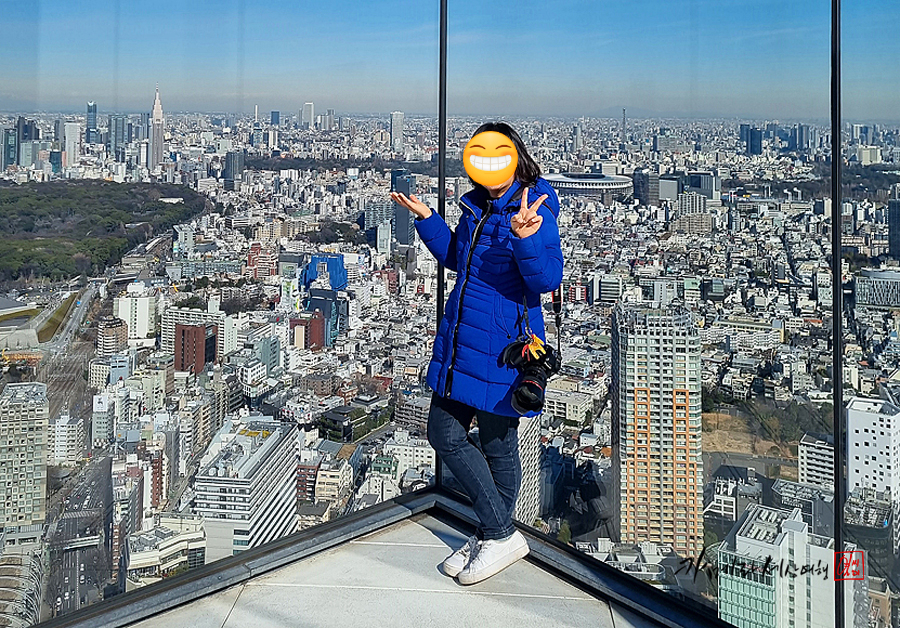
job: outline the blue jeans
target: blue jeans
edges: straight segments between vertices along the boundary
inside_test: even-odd
[[[512,518],[521,483],[522,475],[518,446],[518,417],[508,417],[479,410],[457,401],[445,398],[433,393],[427,425],[428,440],[442,461],[461,485],[471,500],[480,524],[476,532],[479,538],[486,540],[504,539],[515,531]],[[471,423],[476,416],[478,425],[478,444],[469,435]]]

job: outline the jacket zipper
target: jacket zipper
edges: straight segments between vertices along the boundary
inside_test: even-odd
[[[450,361],[445,381],[445,385],[443,397],[448,399],[451,390],[453,371],[458,342],[458,332],[461,320],[461,314],[463,302],[469,277],[470,266],[474,251],[475,246],[483,230],[485,224],[493,209],[493,201],[488,200],[488,210],[483,215],[475,230],[467,257],[465,269],[466,274],[460,289],[460,295],[458,300],[457,317],[454,329]]]

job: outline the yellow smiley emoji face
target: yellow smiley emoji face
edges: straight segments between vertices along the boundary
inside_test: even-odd
[[[464,150],[463,157],[465,170],[472,180],[479,184],[486,186],[496,186],[504,183],[515,173],[518,161],[518,155],[512,140],[499,132],[488,131],[477,134],[469,141]]]

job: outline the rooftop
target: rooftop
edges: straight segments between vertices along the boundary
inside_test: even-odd
[[[738,536],[773,545],[781,532],[781,524],[791,516],[791,512],[784,510],[762,506],[755,506],[750,512],[744,524],[738,532]]]
[[[689,626],[722,628],[728,625],[698,606],[682,601],[529,528],[520,528],[528,539],[531,555],[484,582],[466,588],[441,573],[440,562],[472,533],[472,509],[441,489],[431,488],[402,496],[302,532],[39,624],[40,628],[111,628],[115,627],[152,628],[173,626],[274,628],[298,625],[341,628],[377,625],[400,627],[490,624],[497,627],[592,626],[606,628],[637,628]]]
[[[40,383],[8,383],[0,394],[0,403],[11,405],[32,404],[42,404],[47,402],[47,388],[46,384]]]
[[[892,416],[900,413],[900,409],[887,401],[881,399],[857,397],[854,397],[847,402],[847,411],[853,411],[882,414]]]
[[[217,433],[202,460],[198,477],[228,477],[245,479],[251,477],[265,458],[265,454],[290,436],[288,425],[266,416],[255,416],[242,419],[227,420],[223,426]]]

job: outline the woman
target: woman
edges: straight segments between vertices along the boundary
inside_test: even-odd
[[[463,584],[474,584],[500,571],[528,554],[527,540],[514,528],[512,517],[521,481],[517,431],[520,415],[510,404],[519,373],[499,360],[502,350],[530,329],[545,342],[540,293],[554,291],[561,284],[563,264],[557,221],[559,202],[554,190],[540,175],[540,170],[517,133],[506,123],[486,123],[475,134],[493,130],[510,139],[519,155],[513,175],[498,185],[484,186],[472,181],[475,188],[461,198],[462,215],[456,229],[452,231],[441,217],[412,195],[392,193],[392,199],[416,215],[415,226],[425,245],[441,264],[458,274],[435,340],[426,379],[433,392],[427,427],[428,441],[469,496],[480,524],[474,536],[443,562],[443,571]],[[473,417],[477,419],[480,448],[467,438]]]

